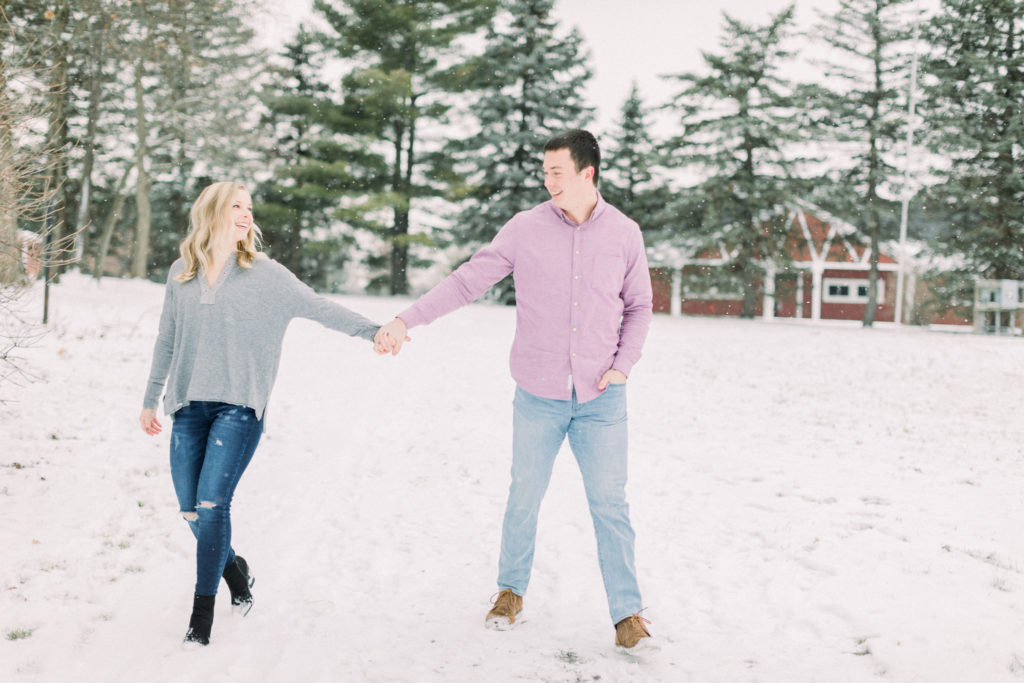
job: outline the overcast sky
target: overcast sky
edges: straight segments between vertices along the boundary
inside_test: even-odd
[[[660,78],[665,74],[703,70],[702,51],[718,52],[724,13],[748,23],[763,24],[790,4],[791,0],[596,0],[556,0],[556,12],[564,25],[579,27],[592,57],[593,78],[587,89],[589,102],[597,108],[598,128],[608,130],[615,121],[634,81],[638,84],[642,98],[649,106],[662,104],[678,91],[678,83]],[[833,12],[838,6],[838,0],[802,0],[796,3],[796,18],[800,28],[810,27],[816,20],[816,13],[812,8]]]
[[[676,91],[677,85],[659,77],[664,74],[703,70],[701,51],[718,52],[723,23],[723,12],[748,23],[764,24],[793,0],[556,0],[555,12],[566,30],[574,26],[580,29],[592,58],[593,77],[585,89],[589,103],[597,108],[596,132],[609,132],[635,79],[648,106],[663,104]],[[264,38],[269,44],[280,43],[290,37],[303,14],[308,15],[312,0],[301,0],[289,4],[289,9],[271,8],[269,17],[264,20]],[[818,20],[817,9],[831,14],[839,7],[839,0],[795,0],[797,29],[810,29]],[[935,7],[939,0],[917,0],[923,10]],[[807,77],[813,72],[805,68]]]

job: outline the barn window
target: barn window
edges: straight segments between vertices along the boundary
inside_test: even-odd
[[[865,279],[845,278],[823,278],[823,292],[822,302],[827,303],[867,303],[868,297],[868,285]],[[884,302],[884,279],[878,279],[877,302]]]

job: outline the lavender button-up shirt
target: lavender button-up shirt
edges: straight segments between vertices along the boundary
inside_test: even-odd
[[[598,381],[611,367],[628,375],[640,356],[652,315],[652,289],[643,241],[638,224],[599,197],[590,218],[579,226],[550,201],[516,215],[502,228],[493,241],[398,316],[411,328],[428,323],[474,300],[512,272],[516,290],[517,326],[510,356],[511,374],[519,386],[529,393],[546,398],[569,400],[575,387],[577,400],[584,403],[599,396]]]

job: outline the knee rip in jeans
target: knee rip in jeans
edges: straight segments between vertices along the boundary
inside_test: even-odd
[[[198,521],[198,513],[194,511],[182,511],[181,514],[186,521]],[[214,509],[217,505],[216,503],[209,501],[203,501],[197,504],[197,508]]]

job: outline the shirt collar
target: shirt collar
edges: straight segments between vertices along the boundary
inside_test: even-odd
[[[597,202],[588,219],[580,227],[598,219],[602,215],[606,208],[607,204],[598,190],[597,193]],[[554,204],[553,200],[549,200],[548,203],[557,217],[564,222],[574,227],[577,225],[574,221],[565,214],[565,212]]]

